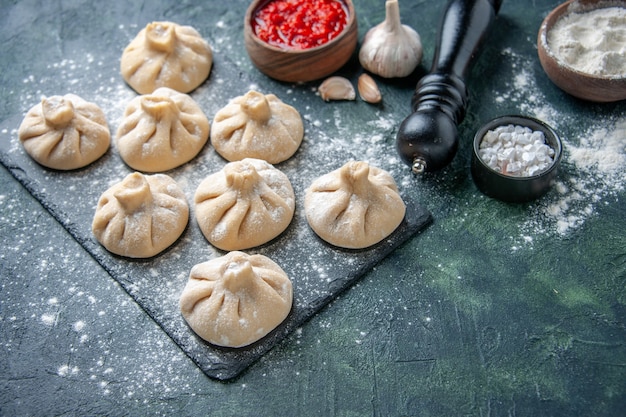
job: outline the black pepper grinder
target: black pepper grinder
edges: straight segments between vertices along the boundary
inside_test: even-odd
[[[422,78],[418,83],[411,104],[413,113],[404,120],[400,126],[396,139],[397,149],[403,161],[410,165],[415,174],[436,171],[451,163],[458,146],[458,126],[465,117],[468,95],[465,79],[472,60],[483,41],[499,10],[502,0],[451,0],[448,4],[439,29],[439,36],[430,73]]]

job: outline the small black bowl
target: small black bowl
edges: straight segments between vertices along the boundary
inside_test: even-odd
[[[502,116],[488,122],[479,129],[474,138],[471,171],[474,181],[479,190],[488,196],[507,202],[522,203],[534,200],[545,194],[553,184],[557,173],[562,153],[562,143],[556,132],[545,123],[535,118],[523,116]],[[509,124],[528,127],[534,131],[542,131],[547,143],[554,151],[553,163],[550,167],[536,175],[523,177],[519,177],[503,174],[492,169],[481,159],[478,153],[481,141],[487,132],[501,126],[505,126]]]

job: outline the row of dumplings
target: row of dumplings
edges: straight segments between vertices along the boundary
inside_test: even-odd
[[[273,95],[266,95],[253,91],[232,100],[215,115],[212,130],[208,119],[195,101],[187,94],[199,86],[209,77],[213,64],[213,52],[208,42],[192,27],[165,21],[148,23],[123,50],[120,62],[120,72],[126,83],[140,95],[129,103],[117,132],[117,148],[124,162],[133,169],[144,172],[162,172],[178,167],[194,158],[210,138],[217,152],[229,161],[251,158],[263,159],[273,164],[287,160],[298,149],[303,137],[303,123],[297,110],[285,104]],[[29,110],[21,124],[18,135],[27,153],[41,165],[58,170],[70,170],[84,167],[103,156],[110,146],[111,138],[104,114],[98,106],[72,94],[46,98]]]
[[[262,159],[246,158],[240,161],[229,162],[221,170],[209,175],[200,182],[194,194],[194,210],[197,223],[206,239],[214,246],[225,251],[235,251],[253,248],[265,244],[282,234],[291,223],[295,212],[296,199],[290,180],[283,172]],[[319,237],[335,246],[353,249],[362,249],[376,244],[391,234],[400,224],[404,218],[406,207],[390,174],[363,161],[350,161],[342,167],[315,179],[305,193],[304,209],[308,224]],[[158,254],[170,246],[181,236],[189,221],[189,206],[183,191],[171,177],[165,174],[146,175],[134,172],[104,192],[99,199],[92,223],[93,234],[106,249],[118,255],[134,258],[148,258]]]
[[[202,149],[209,139],[217,152],[228,161],[235,161],[247,158],[263,159],[273,164],[281,162],[291,157],[298,149],[303,139],[304,130],[301,117],[296,109],[284,103],[273,94],[264,95],[254,90],[233,99],[215,114],[212,126],[199,105],[188,95],[166,87],[160,87],[152,93],[138,96],[128,103],[116,135],[116,147],[122,159],[132,169],[144,172],[161,172],[176,168],[192,160]],[[96,104],[88,102],[73,93],[62,96],[53,96],[45,98],[27,112],[18,130],[18,137],[27,153],[41,165],[58,170],[71,170],[87,166],[104,155],[109,148],[111,139],[104,113]]]

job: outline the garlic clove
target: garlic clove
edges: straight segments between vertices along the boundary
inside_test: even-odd
[[[321,85],[319,86],[318,91],[322,99],[326,101],[335,100],[356,100],[356,93],[350,81],[344,77],[336,76],[332,76],[323,81]]]
[[[363,101],[374,104],[381,102],[382,96],[378,87],[374,79],[369,75],[364,73],[359,76],[358,81],[357,87],[360,96]]]
[[[386,10],[386,16],[384,21],[371,29],[365,35],[359,54],[359,60],[362,66],[370,72],[386,78],[405,77],[412,73],[422,60],[423,51],[420,36],[414,29],[401,23],[398,0],[387,0],[385,4]]]

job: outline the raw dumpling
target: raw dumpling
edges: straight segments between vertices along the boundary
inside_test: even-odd
[[[194,332],[209,343],[226,347],[242,347],[258,341],[283,322],[290,312],[293,298],[291,281],[278,264],[263,255],[248,255],[242,252],[234,251],[223,256],[194,266],[191,271],[189,280],[180,297],[180,307],[182,315]]]
[[[117,131],[116,144],[121,157],[130,167],[136,170],[146,172],[160,172],[175,168],[193,159],[208,141],[210,126],[208,119],[195,101],[189,96],[169,88],[162,87],[150,94],[138,96],[129,103],[125,111],[123,119]]]
[[[235,161],[247,158],[261,159],[273,164],[287,160],[296,152],[302,141],[304,132],[303,123],[299,113],[295,108],[284,103],[273,94],[264,95],[255,91],[250,91],[244,95],[236,98],[215,114],[211,136],[211,142],[217,152],[228,161]]]
[[[309,225],[320,238],[336,246],[353,249],[361,249],[375,244],[387,237],[398,227],[404,218],[406,207],[398,191],[395,181],[389,173],[361,161],[350,161],[340,168],[316,179],[306,191],[305,198],[305,212]]]
[[[147,258],[158,254],[176,241],[186,228],[189,216],[189,208],[183,192],[174,180],[165,174],[145,175],[135,172],[127,176],[124,180],[105,191],[99,199],[92,225],[92,230],[98,241],[110,252],[123,256],[134,258]]]
[[[190,26],[182,26],[175,23],[166,22],[153,22],[147,25],[124,50],[121,59],[121,73],[125,81],[136,91],[141,94],[148,94],[160,87],[168,87],[183,93],[187,93],[193,90],[205,81],[209,74],[213,63],[212,50],[207,41],[203,39],[197,30]]]
[[[210,243],[223,250],[242,250],[263,244],[271,240],[283,232],[291,222],[295,209],[295,195],[290,182],[286,175],[265,161],[256,159],[245,159],[226,164],[222,170],[207,177],[199,185],[195,194],[195,208],[196,218],[202,232]]]
[[[46,167],[61,170],[70,170],[83,167],[93,162],[105,154],[110,145],[110,133],[103,111],[95,104],[88,102],[73,94],[68,94],[64,96],[52,96],[44,99],[38,104],[30,109],[19,127],[18,136],[26,151],[35,161]]]

